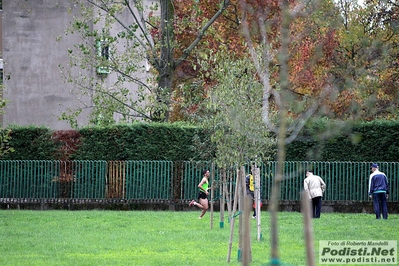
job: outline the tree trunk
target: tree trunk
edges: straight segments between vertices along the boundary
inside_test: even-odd
[[[160,52],[160,61],[157,70],[159,75],[158,86],[156,92],[156,99],[159,106],[152,115],[155,120],[167,122],[169,120],[169,116],[171,100],[172,85],[175,68],[174,55],[174,47],[175,39],[173,26],[174,16],[174,10],[172,0],[160,0],[160,9],[161,13],[160,18],[160,31],[161,35],[160,44],[161,45]]]

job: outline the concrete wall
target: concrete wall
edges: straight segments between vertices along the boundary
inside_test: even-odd
[[[57,129],[70,129],[69,125],[63,121],[59,121],[57,117],[68,107],[75,104],[75,97],[70,92],[70,85],[65,83],[61,78],[59,64],[68,60],[67,49],[73,45],[74,37],[63,38],[59,43],[56,37],[64,35],[64,31],[72,18],[72,14],[67,11],[70,6],[69,1],[39,0],[34,1],[16,0],[3,2],[3,48],[4,70],[4,98],[10,101],[7,105],[3,117],[3,127],[10,124],[27,125],[42,125]],[[83,116],[80,121],[83,125],[86,121]]]
[[[81,106],[78,99],[82,95],[74,95],[73,88],[70,83],[65,83],[61,76],[59,65],[66,66],[69,61],[68,48],[73,48],[74,44],[79,43],[80,39],[76,36],[70,35],[65,35],[65,30],[72,20],[74,12],[78,12],[77,7],[73,6],[68,0],[15,0],[3,2],[3,35],[4,83],[5,89],[3,97],[10,101],[5,108],[3,118],[3,126],[5,127],[11,124],[45,126],[58,130],[70,129],[70,124],[57,118],[70,107]],[[91,109],[85,109],[78,119],[79,127],[88,124],[88,115]],[[96,76],[96,71],[92,69],[83,75]],[[135,92],[138,85],[131,85],[130,91]],[[112,74],[108,78],[111,85],[114,78]],[[91,103],[90,98],[80,100]]]

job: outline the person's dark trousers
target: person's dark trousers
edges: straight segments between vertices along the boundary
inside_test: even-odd
[[[312,210],[313,218],[320,218],[321,209],[322,203],[322,197],[316,197],[312,198]]]
[[[381,212],[383,217],[385,219],[389,218],[388,217],[388,211],[387,204],[386,193],[373,193],[373,202],[376,219],[380,219],[381,217]]]

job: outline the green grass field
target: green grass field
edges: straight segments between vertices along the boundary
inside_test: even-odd
[[[0,265],[168,265],[241,265],[237,262],[238,246],[238,225],[235,231],[231,263],[226,262],[229,238],[229,224],[226,219],[224,228],[219,227],[219,213],[215,213],[214,227],[210,230],[210,216],[208,212],[202,221],[197,219],[199,212],[115,211],[41,211],[1,210],[0,215]],[[315,254],[318,255],[318,240],[399,240],[399,215],[390,215],[388,220],[376,220],[373,214],[356,214],[322,213],[321,219],[313,220]],[[294,212],[282,212],[278,214],[279,226],[279,243],[281,261],[287,265],[306,265],[302,219],[302,214]],[[270,261],[269,212],[262,212],[262,241],[256,241],[256,221],[251,218],[252,242],[252,265],[265,265]]]

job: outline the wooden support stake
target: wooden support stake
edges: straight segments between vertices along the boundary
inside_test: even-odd
[[[305,238],[306,250],[307,265],[310,266],[316,266],[315,261],[313,249],[312,225],[311,215],[311,211],[310,202],[307,194],[304,190],[301,194],[301,207],[303,216],[304,226],[304,234]]]

